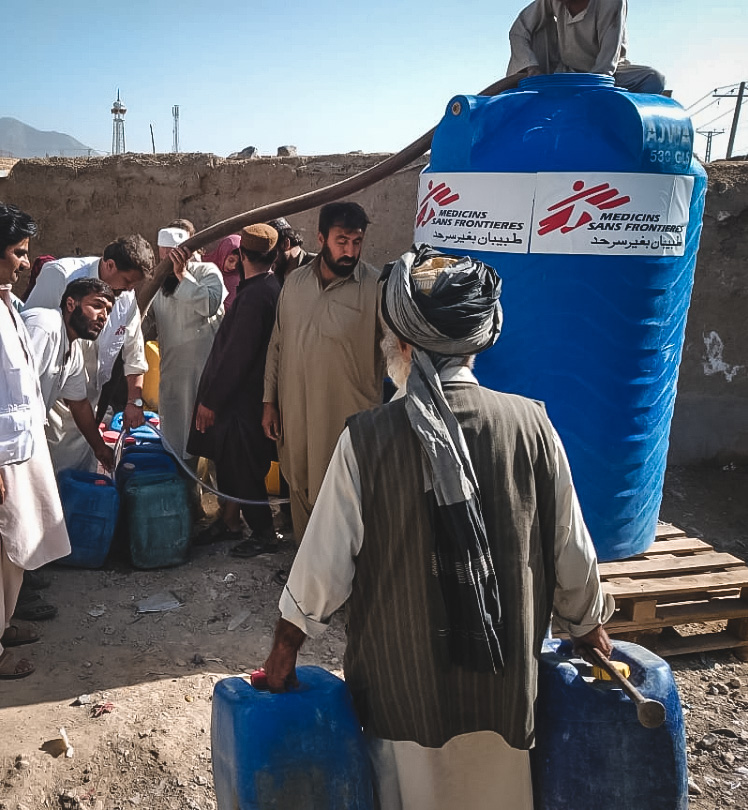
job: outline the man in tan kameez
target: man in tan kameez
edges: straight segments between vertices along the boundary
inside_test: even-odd
[[[357,203],[341,202],[324,206],[320,212],[318,238],[321,252],[313,262],[296,270],[286,280],[279,299],[275,325],[269,346],[265,374],[263,426],[268,437],[277,441],[281,469],[289,484],[294,535],[297,546],[301,541],[326,470],[347,417],[381,403],[384,367],[380,346],[377,294],[379,270],[359,259],[369,217]]]

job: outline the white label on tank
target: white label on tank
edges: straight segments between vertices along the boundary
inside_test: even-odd
[[[422,173],[420,177],[418,204],[415,227],[415,241],[427,243],[435,247],[506,253],[528,253],[536,175],[523,173]]]
[[[424,173],[420,175],[414,241],[446,248],[505,253],[582,254],[644,256],[683,256],[694,178],[689,176],[599,172],[551,173]]]
[[[689,176],[618,173],[595,173],[578,172],[574,173],[538,173],[530,245],[530,253],[557,254],[594,254],[661,257],[666,256],[683,256],[694,178]]]

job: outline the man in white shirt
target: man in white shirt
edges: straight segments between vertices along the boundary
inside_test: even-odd
[[[145,277],[151,274],[154,263],[153,249],[141,235],[132,235],[119,238],[105,247],[103,257],[67,258],[45,264],[25,306],[26,310],[38,307],[57,309],[68,282],[81,278],[100,278],[114,290],[116,298],[111,314],[97,341],[86,341],[82,346],[87,377],[87,398],[95,410],[104,384],[110,379],[116,358],[122,350],[129,397],[122,421],[126,429],[144,424],[142,392],[143,374],[148,369],[140,320],[134,289]],[[64,403],[59,400],[48,413],[49,425],[47,434],[56,469],[72,468],[95,470],[96,461],[90,447],[76,427],[70,411]]]
[[[385,347],[390,374],[402,394],[385,405],[349,418],[330,463],[302,543],[280,600],[281,615],[266,670],[270,689],[282,691],[294,682],[296,654],[306,636],[317,637],[336,611],[346,601],[347,635],[344,674],[368,742],[379,806],[391,810],[438,810],[459,805],[473,810],[533,810],[528,749],[533,745],[538,656],[551,613],[568,629],[580,653],[589,645],[609,656],[612,646],[601,624],[612,614],[612,600],[602,592],[594,549],[583,520],[561,444],[541,403],[481,388],[470,370],[472,356],[494,344],[501,327],[500,282],[491,268],[467,258],[446,257],[424,245],[386,268],[383,274],[382,316],[395,334]]]
[[[26,677],[35,670],[28,660],[14,656],[7,648],[35,642],[39,637],[29,628],[10,623],[22,583],[24,570],[32,570],[70,553],[70,547],[57,487],[44,434],[45,409],[34,363],[30,338],[21,318],[10,302],[10,287],[17,281],[21,268],[29,270],[28,243],[38,228],[32,218],[14,206],[0,203],[0,633],[0,680]]]
[[[583,72],[613,76],[617,86],[639,93],[662,94],[665,86],[665,79],[659,72],[648,66],[630,64],[627,59],[627,34],[626,30],[627,0],[534,0],[519,14],[510,31],[511,56],[507,76],[526,70],[529,76],[562,72]]]
[[[69,409],[77,427],[104,468],[111,471],[114,461],[113,450],[104,443],[98,428],[91,405],[87,397],[87,382],[81,341],[95,341],[105,327],[116,298],[109,285],[97,278],[80,278],[69,283],[58,309],[35,308],[24,310],[22,317],[30,336],[45,406],[48,411],[61,399]]]

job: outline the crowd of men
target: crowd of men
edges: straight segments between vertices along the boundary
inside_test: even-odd
[[[152,248],[141,235],[122,236],[105,247],[100,257],[50,259],[35,269],[22,306],[10,289],[29,266],[29,241],[37,232],[32,216],[0,202],[0,628],[0,680],[27,677],[35,668],[11,649],[38,640],[37,630],[15,620],[49,616],[35,597],[19,601],[24,579],[33,588],[33,571],[70,552],[54,471],[67,468],[111,470],[115,459],[98,431],[102,391],[121,361],[127,389],[123,428],[143,425],[144,328],[156,331],[160,345],[160,419],[169,447],[195,471],[199,456],[214,460],[218,489],[229,496],[219,517],[194,538],[200,544],[231,541],[231,554],[247,558],[277,550],[278,541],[264,483],[272,460],[278,458],[287,489],[297,555],[280,597],[280,617],[265,673],[274,692],[294,688],[296,655],[305,639],[322,634],[338,607],[347,606],[346,678],[369,746],[377,799],[382,808],[497,807],[530,810],[532,803],[528,750],[533,744],[538,655],[552,612],[583,656],[592,647],[609,656],[612,647],[603,627],[613,607],[601,589],[595,553],[580,510],[564,448],[541,403],[484,389],[472,372],[474,355],[491,347],[501,332],[500,267],[416,246],[381,271],[361,259],[369,218],[356,202],[338,202],[320,209],[317,254],[305,252],[301,235],[284,220],[249,226],[199,256],[181,246],[195,231],[188,220],[174,220],[158,232],[158,255],[173,265],[142,324],[134,291],[156,264]],[[665,81],[656,70],[626,62],[626,0],[533,0],[512,26],[510,73],[597,72],[613,76],[617,85],[640,92],[662,93]],[[386,375],[398,390],[383,404]]]
[[[278,548],[264,480],[276,451],[289,486],[294,537],[300,547],[280,600],[281,614],[266,674],[274,691],[293,687],[296,654],[306,636],[317,636],[345,601],[349,611],[346,675],[369,742],[381,807],[436,807],[474,790],[474,808],[511,774],[513,807],[532,806],[527,750],[532,744],[537,655],[552,609],[582,650],[587,645],[611,652],[602,624],[611,612],[600,586],[594,549],[582,519],[562,445],[540,404],[481,388],[471,371],[473,355],[491,346],[501,332],[500,283],[494,270],[470,259],[446,259],[427,247],[409,252],[382,272],[360,259],[369,219],[359,204],[341,201],[320,209],[317,255],[298,267],[284,267],[283,287],[273,269],[285,223],[251,225],[238,235],[240,280],[229,312],[220,269],[181,248],[190,230],[173,224],[159,231],[159,253],[174,267],[151,307],[162,346],[160,416],[172,449],[189,460],[201,455],[215,461],[219,490],[248,503],[227,502],[221,516],[197,536],[196,542],[236,541],[232,553],[246,558]],[[1,679],[27,677],[34,665],[9,649],[39,639],[35,629],[12,619],[25,574],[70,552],[53,467],[112,468],[112,453],[103,443],[94,414],[120,348],[129,391],[124,426],[142,425],[143,336],[133,289],[156,261],[143,237],[124,237],[107,246],[101,259],[56,260],[44,266],[20,315],[9,292],[28,262],[29,240],[37,229],[31,217],[10,205],[0,205],[0,488]],[[385,367],[398,389],[393,401],[382,405]],[[418,795],[431,795],[433,802],[417,804]]]

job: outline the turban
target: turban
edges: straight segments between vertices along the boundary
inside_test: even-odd
[[[473,355],[494,345],[500,333],[502,322],[502,310],[499,301],[501,281],[492,268],[469,257],[454,257],[441,254],[427,245],[420,245],[412,249],[395,262],[386,267],[383,274],[382,314],[388,325],[401,339],[417,348],[446,355]]]

